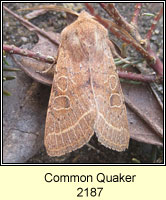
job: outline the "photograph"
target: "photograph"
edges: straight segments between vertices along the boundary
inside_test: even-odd
[[[139,2],[108,3],[68,2],[64,3],[52,2],[4,2],[2,9],[2,27],[3,49],[2,74],[3,86],[2,103],[3,111],[2,115],[3,127],[1,138],[2,165],[124,165],[163,165],[165,161],[165,138],[163,134],[164,124],[164,108],[165,104],[164,93],[164,73],[163,69],[164,55],[163,36],[164,28],[163,15],[164,3],[160,2]]]

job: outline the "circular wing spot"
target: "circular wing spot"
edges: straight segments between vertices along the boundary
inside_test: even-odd
[[[119,94],[112,94],[110,97],[110,107],[120,107],[122,103],[121,98]]]
[[[58,89],[62,91],[63,92],[67,91],[68,85],[68,78],[65,76],[60,76],[57,81],[57,85]]]
[[[70,108],[70,101],[69,97],[65,95],[63,95],[56,97],[54,100],[54,106],[55,104],[54,108],[55,110],[59,110],[68,109]]]
[[[110,85],[110,89],[113,90],[116,88],[117,84],[117,77],[115,75],[111,75],[109,78]]]

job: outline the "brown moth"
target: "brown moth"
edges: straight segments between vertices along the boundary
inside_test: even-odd
[[[58,58],[53,80],[46,121],[44,143],[49,156],[60,156],[77,149],[81,147],[88,142],[95,132],[97,135],[99,141],[108,148],[119,151],[123,151],[128,147],[130,135],[129,135],[127,115],[122,91],[111,51],[108,44],[108,32],[103,26],[93,19],[93,17],[83,10],[77,20],[62,31],[61,36],[61,43],[59,49]]]

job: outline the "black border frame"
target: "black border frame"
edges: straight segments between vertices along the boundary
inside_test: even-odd
[[[165,136],[164,134],[163,141],[163,148],[164,152],[163,156],[164,158],[164,162],[161,164],[151,164],[153,163],[147,164],[104,164],[37,164],[11,163],[3,163],[3,132],[1,127],[1,160],[0,166],[166,166],[165,161]],[[165,36],[165,1],[151,1],[153,3],[163,3],[163,10],[164,8],[163,17],[163,34],[164,48],[163,53],[164,63],[164,77],[163,81],[164,85],[164,98],[163,117],[164,122],[163,125],[163,129],[165,134]],[[2,95],[3,87],[3,72],[2,68],[3,64],[2,62],[3,58],[3,51],[2,47],[3,41],[1,40],[1,83],[1,126],[2,127],[3,127],[2,123],[3,117],[3,113],[2,115],[3,109],[3,104],[2,106],[3,98],[3,93]],[[39,2],[43,3],[43,1],[14,1],[16,2],[10,1],[2,1],[1,4],[1,25],[2,27],[3,15],[3,3],[20,3]],[[65,2],[59,1],[47,1],[45,2],[52,3],[77,3],[75,2],[82,3],[88,2],[91,3],[97,3],[99,2],[89,1],[80,1],[82,2],[74,1],[63,1]],[[139,3],[137,2],[145,3],[149,3],[150,1],[131,1],[133,2],[127,1],[113,1],[116,3]],[[1,39],[3,34],[3,29],[1,26]],[[101,1],[107,3],[110,1]]]

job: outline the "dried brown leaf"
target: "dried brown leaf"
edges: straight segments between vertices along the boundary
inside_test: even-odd
[[[126,95],[134,105],[142,111],[147,117],[151,119],[151,121],[162,129],[163,129],[163,116],[162,111],[152,92],[150,90],[148,86],[144,85],[140,86],[141,85],[135,85],[123,83],[123,89],[124,95]],[[162,147],[163,143],[162,138],[157,135],[144,121],[128,108],[127,107],[128,114],[129,130],[130,128],[131,138],[132,138],[138,141],[150,144],[157,145],[161,145]]]
[[[14,56],[15,59],[17,63],[25,72],[26,73],[35,80],[39,82],[47,85],[51,85],[52,84],[53,74],[54,73],[53,69],[47,73],[43,74],[39,73],[51,66],[52,64],[45,63],[31,58],[18,56]],[[45,55],[52,56],[56,57],[58,50],[58,46],[55,46],[55,44],[53,44],[46,38],[40,35],[38,35],[39,39],[38,43],[34,46],[31,50],[35,52],[38,52]],[[57,39],[60,40],[60,36],[57,32],[56,34],[51,32],[49,34],[53,37],[59,38]]]
[[[41,147],[43,143],[45,120],[45,114],[47,109],[48,95],[49,91],[47,87],[40,84],[31,80],[24,72],[20,71],[21,72],[17,72],[17,78],[11,82],[7,81],[4,84],[4,88],[11,91],[12,95],[10,97],[4,96],[3,99],[3,163],[23,163],[33,156],[38,152]],[[7,61],[13,66],[15,64],[10,60]]]

